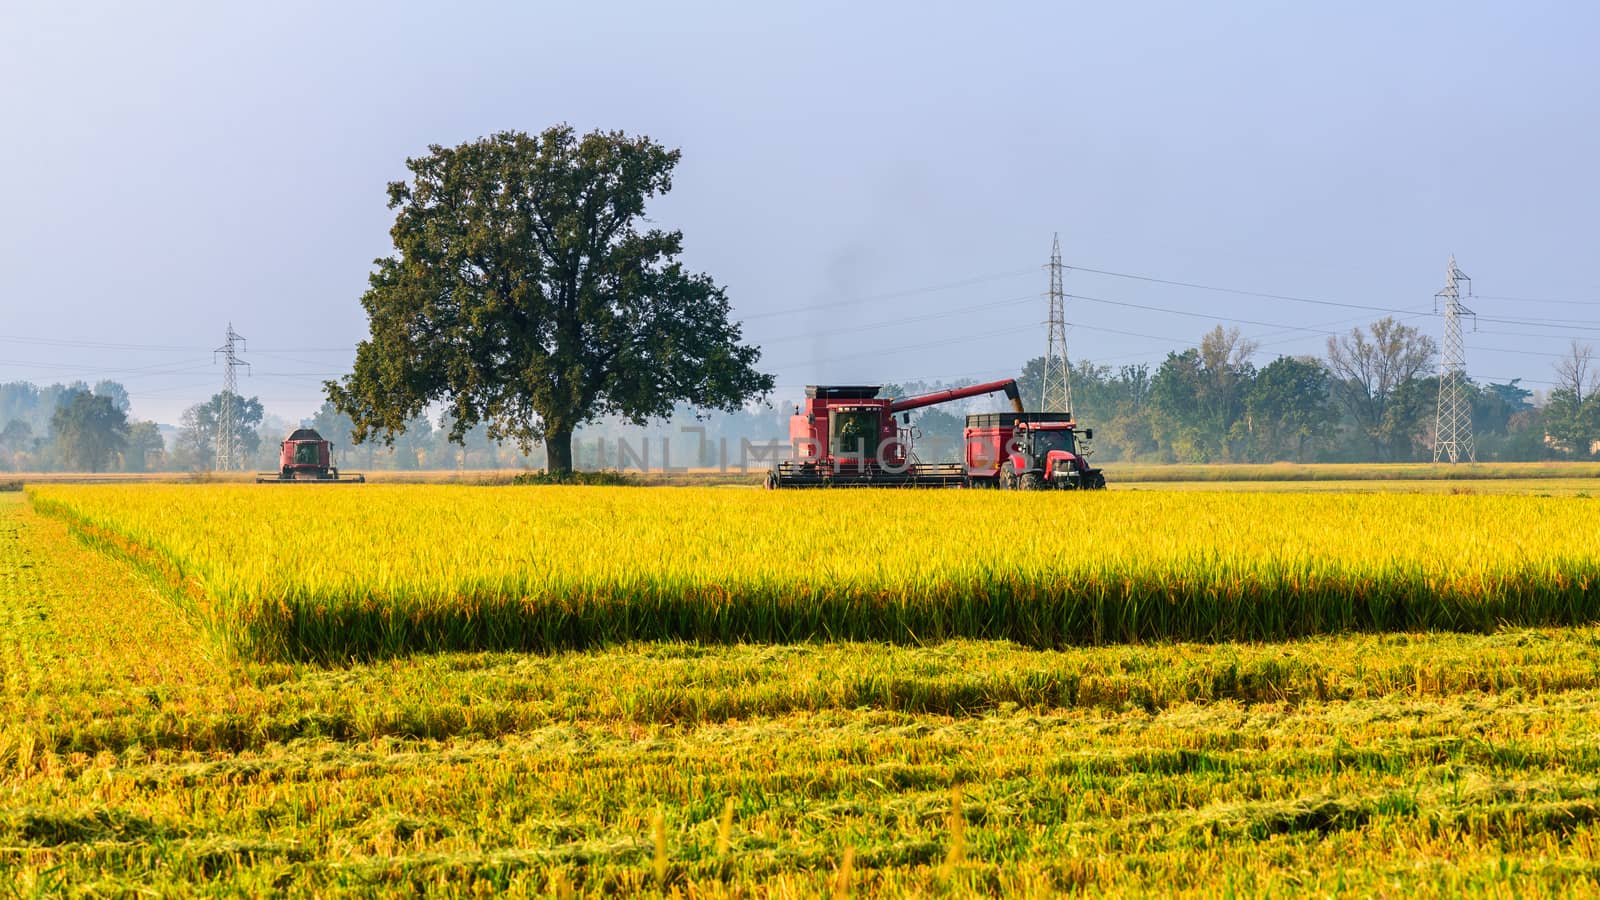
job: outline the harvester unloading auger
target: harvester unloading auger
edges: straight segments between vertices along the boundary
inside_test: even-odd
[[[341,474],[333,460],[331,442],[325,440],[315,429],[301,428],[293,431],[280,445],[279,472],[257,473],[255,483],[343,483],[362,483],[366,480],[362,474]]]
[[[1088,466],[1075,422],[1069,413],[1026,413],[1014,378],[896,400],[878,397],[879,386],[807,386],[805,404],[791,417],[790,436],[795,458],[777,463],[766,477],[767,488],[852,486],[996,487],[1009,489],[1076,488],[1097,489],[1106,486],[1102,470]],[[899,426],[909,422],[909,412],[919,408],[1003,391],[1013,405],[1013,412],[969,415],[965,421],[963,463],[922,463],[912,452],[910,431]],[[1092,439],[1092,428],[1081,431],[1081,439]],[[896,424],[895,414],[903,415],[902,423]]]

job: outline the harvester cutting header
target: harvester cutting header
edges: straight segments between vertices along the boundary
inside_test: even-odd
[[[1026,413],[1014,378],[899,399],[879,398],[880,386],[807,386],[805,401],[791,418],[790,437],[796,458],[778,463],[767,475],[766,487],[889,486],[999,487],[1008,489],[1075,488],[1103,488],[1106,482],[1100,469],[1089,467],[1079,443],[1079,431],[1070,413]],[[908,426],[910,410],[1000,392],[1010,399],[1013,412],[969,415],[966,420],[963,463],[923,463],[915,458]],[[1093,438],[1091,429],[1081,432],[1082,439]]]

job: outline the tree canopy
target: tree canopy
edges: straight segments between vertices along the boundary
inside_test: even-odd
[[[525,453],[542,441],[552,471],[571,470],[573,429],[608,414],[639,423],[668,416],[680,400],[704,409],[738,410],[747,399],[770,392],[774,379],[755,370],[760,350],[741,343],[741,328],[730,320],[726,292],[706,275],[687,272],[680,261],[682,232],[639,228],[648,199],[667,193],[680,154],[643,137],[600,131],[579,137],[565,125],[534,135],[507,131],[452,148],[431,145],[427,156],[406,160],[412,179],[388,185],[395,254],[378,260],[362,303],[369,316],[370,338],[359,345],[352,375],[325,383],[329,399],[352,420],[357,441],[376,436],[388,443],[433,404],[443,404],[453,442],[483,423],[491,438],[514,440]]]
[[[127,444],[128,432],[127,417],[112,398],[78,390],[56,408],[51,420],[51,426],[64,456],[74,468],[97,472],[107,469],[113,457],[123,451]]]
[[[1421,388],[1420,379],[1430,367],[1437,352],[1437,344],[1427,335],[1388,316],[1374,322],[1365,332],[1358,327],[1343,337],[1328,339],[1328,366],[1338,381],[1339,393],[1357,424],[1373,442],[1383,459],[1402,459],[1414,436],[1416,418],[1435,397]]]
[[[1547,430],[1553,442],[1564,450],[1579,456],[1590,456],[1600,439],[1600,366],[1596,365],[1592,346],[1573,340],[1566,356],[1556,363],[1557,382],[1550,394],[1545,413]]]

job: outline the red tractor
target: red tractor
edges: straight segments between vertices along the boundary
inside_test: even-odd
[[[364,476],[360,474],[342,476],[333,461],[331,442],[324,440],[315,429],[301,428],[293,431],[280,445],[279,471],[275,473],[259,473],[255,479],[257,483],[361,483],[365,481]]]
[[[1106,485],[1103,470],[1089,466],[1079,442],[1080,434],[1070,414],[1036,413],[999,413],[968,416],[964,432],[967,469],[972,485],[1019,490],[1058,489],[1103,489]],[[1092,440],[1093,429],[1081,431],[1081,440]]]
[[[1008,379],[896,400],[878,397],[878,386],[807,386],[804,408],[797,406],[789,430],[795,458],[778,463],[767,475],[766,487],[887,486],[995,486],[1023,489],[1039,486],[1104,487],[1101,470],[1088,468],[1076,445],[1075,425],[1069,415],[1024,413],[1016,381]],[[1002,391],[1010,400],[1015,412],[974,416],[967,418],[965,463],[925,463],[915,458],[910,442],[909,412],[918,408]],[[1009,459],[1001,460],[1001,449],[1009,450]]]

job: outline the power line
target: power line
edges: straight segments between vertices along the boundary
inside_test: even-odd
[[[193,352],[204,352],[206,348],[190,346],[154,345],[31,337],[16,335],[0,335],[0,342],[29,344],[45,346],[74,347],[101,350],[126,351]]]
[[[1244,324],[1276,329],[1273,333],[1254,336],[1252,341],[1286,332],[1293,332],[1324,337],[1337,337],[1344,333],[1327,327],[1360,319],[1348,318],[1305,326],[1215,315],[1146,304],[1073,294],[1065,296],[1096,303],[1199,318],[1223,324]],[[823,359],[768,364],[780,369],[803,365],[820,365],[878,354],[883,355],[908,350],[959,343],[971,339],[998,336],[1025,330],[1024,326],[955,338],[887,347]],[[1077,322],[1072,322],[1074,328],[1143,338],[1168,344],[1184,344],[1186,340]],[[1398,321],[1410,321],[1434,314],[1413,309],[1394,308],[1393,312],[1402,313]],[[1507,348],[1496,348],[1497,352],[1543,356],[1548,355],[1532,351],[1518,351]],[[1142,358],[1145,354],[1128,354],[1123,356],[1106,358],[1100,362],[1114,362],[1126,359]],[[1270,346],[1304,338],[1297,336],[1286,340],[1269,342],[1261,346]]]
[[[974,340],[1016,333],[1035,329],[1037,325],[1025,324],[983,333],[970,334],[927,342],[888,347],[878,347],[857,353],[817,360],[797,360],[792,362],[767,364],[775,368],[789,368],[804,365],[819,365],[868,356],[880,356],[908,350],[964,343]]]
[[[1246,324],[1326,334],[1332,333],[1310,327],[1298,326],[1233,317],[1218,316],[1210,312],[1198,312],[1110,299],[1077,294],[1066,294],[1070,298],[1089,302],[1165,313],[1209,320],[1222,323]]]
[[[1295,296],[1217,286],[1177,280],[1077,266],[1066,266],[1072,270],[1087,273],[1200,290],[1261,298],[1380,312],[1400,312],[1401,310],[1385,307]]]
[[[1316,305],[1364,310],[1374,312],[1399,313],[1404,311],[1399,308],[1347,302],[1227,287],[1077,266],[1069,266],[1065,268],[1087,273],[1206,291]],[[1515,318],[1484,316],[1478,316],[1481,321],[1509,324],[1529,325],[1534,327],[1547,326],[1566,327],[1600,331],[1600,322],[1584,319]]]
[[[980,276],[941,284],[870,295],[865,295],[847,299],[790,307],[785,309],[742,316],[740,322],[748,321],[823,309],[857,305],[870,301],[897,298],[935,292],[979,284],[1036,273],[1036,268],[1031,267],[1026,269]]]
[[[110,377],[129,378],[150,377],[209,368],[213,363],[189,363],[179,364],[166,362],[140,367],[113,369],[104,369],[64,363],[55,363],[30,360],[0,360],[0,365],[12,365],[37,369],[57,370],[75,373],[81,377]]]
[[[1496,300],[1515,302],[1537,303],[1561,305],[1600,306],[1600,299],[1588,300],[1566,299],[1535,298],[1497,295],[1476,295],[1479,299]]]
[[[1330,331],[1323,327],[1290,325],[1242,318],[1222,316],[1167,307],[1074,294],[1068,294],[1071,298],[1102,304],[1184,316],[1229,324],[1247,324],[1328,336],[1339,336],[1340,332]],[[1431,314],[1396,308],[1388,311],[1405,314],[1400,321],[1419,318]],[[1509,348],[1494,348],[1499,352],[1540,356],[1550,355],[1534,351],[1513,350]],[[1570,337],[1570,335],[1539,335],[1484,331],[1490,333],[1521,337]],[[1475,315],[1475,319],[1483,321],[1498,321],[1486,317]],[[1074,327],[1093,328],[1082,323],[1073,323]]]
[[[1038,296],[1035,292],[1022,296],[961,306],[948,311],[909,316],[893,320],[869,323],[831,331],[796,334],[761,341],[762,346],[853,334],[861,331],[883,328],[901,327],[907,323],[944,318],[978,310],[1007,306],[1036,301]]]

